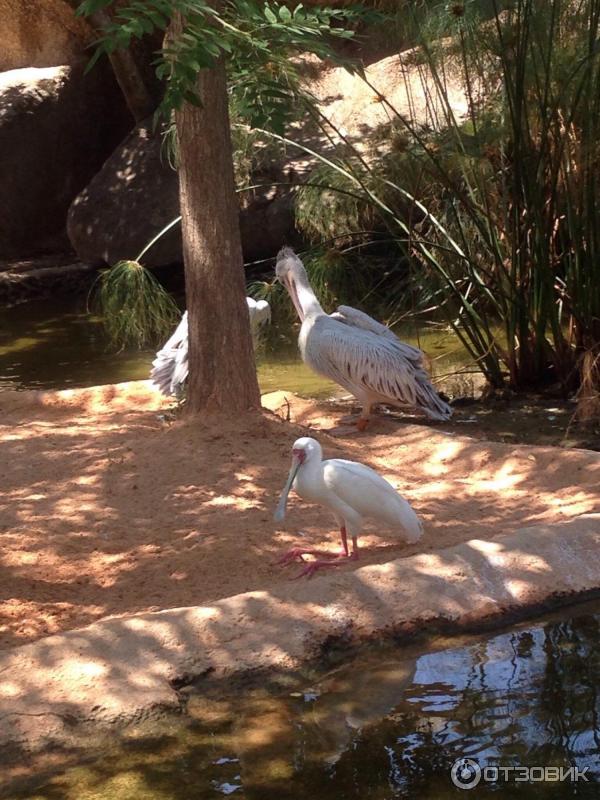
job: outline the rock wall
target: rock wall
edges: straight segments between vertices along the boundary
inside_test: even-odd
[[[65,226],[67,211],[72,200],[93,176],[130,127],[131,119],[109,67],[106,62],[84,76],[83,65],[20,69],[0,73],[0,239],[0,259],[18,258],[50,250],[68,247]]]
[[[65,64],[69,65],[81,60],[84,50],[94,39],[93,33],[89,25],[82,19],[74,15],[71,5],[65,0],[0,0],[0,18],[2,22],[2,45],[0,49],[0,72],[27,67],[47,67]]]
[[[87,21],[75,15],[77,0],[0,0],[0,11],[3,27],[0,56],[0,206],[3,211],[0,221],[0,259],[11,260],[70,247],[66,231],[66,216],[71,201],[83,189],[130,130],[134,121],[108,60],[102,59],[87,76],[84,71],[90,57],[96,33]],[[162,34],[137,41],[132,53],[150,97],[149,105],[158,104],[162,89],[154,74],[152,53],[160,46]]]
[[[88,23],[75,16],[73,9],[78,0],[43,0],[33,3],[20,0],[0,0],[6,45],[0,53],[0,69],[12,69],[0,75],[0,205],[5,212],[0,222],[0,258],[25,257],[71,244],[80,259],[90,264],[112,263],[123,258],[134,258],[147,242],[179,213],[177,177],[160,154],[160,139],[153,136],[147,123],[135,128],[108,62],[100,63],[86,76],[82,75],[94,35]],[[408,53],[375,58],[366,69],[371,87],[359,77],[312,57],[304,58],[305,78],[324,116],[334,124],[326,137],[305,119],[291,128],[290,137],[331,155],[341,144],[340,133],[367,157],[375,155],[373,143],[386,152],[390,112],[377,93],[385,95],[399,111],[430,125],[421,72]],[[255,175],[253,182],[266,186],[245,199],[240,215],[245,260],[268,258],[284,242],[295,242],[293,194],[279,185],[291,179],[301,182],[317,162],[305,153],[291,146],[283,161],[268,166],[266,176]],[[161,88],[152,71],[152,54],[160,44],[160,36],[139,41],[131,52],[150,95],[149,108],[159,101]],[[178,227],[153,248],[145,260],[149,266],[181,261],[181,235]],[[462,86],[450,86],[450,99],[459,117],[464,114],[466,103]],[[147,112],[133,109],[137,119]],[[346,0],[339,0],[335,5],[347,5]]]

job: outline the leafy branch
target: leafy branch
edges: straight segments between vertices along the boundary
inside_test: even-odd
[[[157,76],[166,83],[166,91],[158,113],[167,117],[186,102],[201,106],[202,100],[197,91],[197,75],[200,70],[213,68],[220,59],[226,60],[232,85],[240,98],[238,104],[248,124],[266,126],[281,132],[293,108],[292,100],[298,90],[298,74],[292,56],[309,52],[352,70],[358,70],[360,65],[336,54],[332,42],[354,38],[352,26],[359,22],[373,22],[382,16],[376,12],[368,11],[357,5],[343,8],[306,8],[300,3],[294,8],[274,0],[224,0],[216,6],[202,0],[131,0],[126,5],[116,7],[98,42],[88,69],[103,55],[129,47],[133,41],[159,30],[165,32],[165,40],[155,62]],[[114,0],[85,0],[78,7],[78,14],[86,16],[114,5]],[[171,22],[177,15],[182,21],[180,33],[174,34]]]

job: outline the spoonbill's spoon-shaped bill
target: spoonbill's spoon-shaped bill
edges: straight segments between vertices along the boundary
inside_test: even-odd
[[[294,449],[293,449],[292,464],[289,471],[286,483],[281,493],[274,515],[274,519],[277,523],[283,521],[286,515],[288,497],[297,474],[302,462]]]

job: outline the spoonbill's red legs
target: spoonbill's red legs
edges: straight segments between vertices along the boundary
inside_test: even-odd
[[[358,547],[357,540],[365,519],[369,518],[391,529],[399,538],[409,543],[415,543],[422,535],[422,524],[409,503],[399,495],[394,487],[369,467],[355,462],[342,459],[323,460],[321,446],[314,438],[302,437],[295,442],[292,449],[292,464],[274,516],[276,522],[281,522],[285,517],[288,495],[293,488],[300,497],[308,501],[321,504],[332,512],[340,526],[343,549],[339,556],[314,548],[307,548],[297,545],[281,557],[277,563],[284,565],[297,561],[304,561],[304,555],[317,556],[316,560],[306,564],[298,577],[312,575],[321,568],[336,567],[358,558]],[[354,548],[349,556],[347,539],[349,533]]]
[[[310,577],[320,569],[326,567],[335,567],[340,566],[349,561],[354,561],[359,559],[357,537],[352,538],[353,547],[352,554],[349,553],[346,528],[342,525],[340,532],[343,548],[339,554],[334,554],[328,551],[312,548],[306,548],[299,545],[292,548],[282,555],[275,563],[284,566],[299,561],[306,564],[299,574],[294,577],[298,578],[306,576]],[[316,560],[306,563],[303,555],[310,555],[319,556]]]

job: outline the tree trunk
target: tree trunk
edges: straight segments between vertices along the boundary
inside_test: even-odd
[[[239,208],[235,192],[225,67],[222,61],[214,69],[200,71],[197,87],[204,106],[200,107],[187,103],[176,114],[179,151],[179,167],[183,246],[189,330],[189,373],[186,406],[189,412],[222,411],[232,414],[260,406],[260,401],[246,299],[239,225]]]

